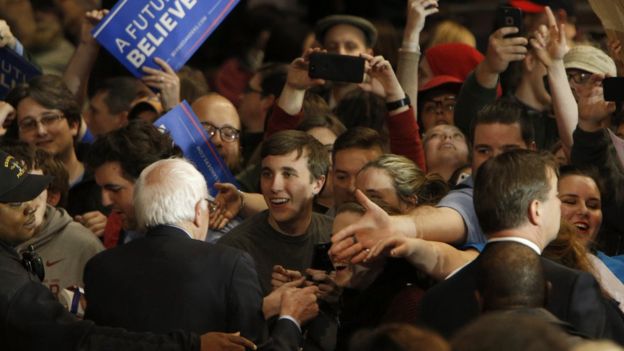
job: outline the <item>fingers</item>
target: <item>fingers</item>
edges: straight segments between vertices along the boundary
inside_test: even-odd
[[[546,6],[545,9],[546,16],[547,18],[547,22],[550,29],[558,30],[557,29],[557,23],[554,15],[552,11],[549,6]]]
[[[256,345],[251,341],[241,336],[240,337],[240,333],[235,333],[231,334],[227,334],[227,340],[234,344],[243,346],[244,348],[248,348],[253,350],[257,349]]]
[[[175,72],[167,62],[158,57],[157,56],[154,60],[163,70],[164,71],[169,74],[173,75],[177,74]]]

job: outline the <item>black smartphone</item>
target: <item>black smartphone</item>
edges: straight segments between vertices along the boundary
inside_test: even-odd
[[[505,37],[510,37],[521,36],[524,30],[523,21],[523,15],[521,10],[517,8],[511,7],[502,6],[497,9],[496,15],[495,30],[499,29],[503,27],[518,27],[518,32],[513,34],[508,35]]]
[[[333,81],[357,83],[363,83],[365,62],[364,58],[352,56],[344,55],[321,53],[315,53],[310,55],[309,60],[309,66],[308,73],[311,78],[318,78]]]
[[[610,101],[619,102],[624,101],[624,77],[607,77],[602,80],[604,99],[606,101]]]
[[[331,246],[331,242],[326,243],[322,243],[314,245],[314,250],[313,254],[312,263],[310,268],[318,270],[322,270],[327,272],[334,271],[335,269],[331,260],[329,256],[328,252]]]

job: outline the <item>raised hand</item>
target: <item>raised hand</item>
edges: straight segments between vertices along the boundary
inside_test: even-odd
[[[91,32],[94,27],[109,13],[109,10],[104,9],[102,10],[91,10],[86,12],[84,18],[81,25],[80,34],[80,43],[86,45],[91,45],[98,46],[97,42],[94,38]]]
[[[406,41],[412,41],[419,38],[420,33],[424,27],[426,17],[439,12],[438,5],[438,0],[409,0],[407,3],[407,16],[403,40]],[[418,44],[417,40],[415,44]]]
[[[548,26],[542,25],[534,32],[534,38],[530,39],[530,43],[535,50],[535,52],[538,58],[547,68],[551,66],[553,61],[563,60],[563,58],[569,49],[566,37],[564,23],[558,26],[555,18],[550,8],[546,7],[545,11],[548,19]]]
[[[289,66],[287,75],[286,86],[298,90],[305,90],[314,86],[326,84],[323,79],[316,79],[310,78],[308,74],[309,60],[309,56],[314,53],[322,53],[326,51],[318,48],[307,49],[303,56],[298,58],[291,62]]]
[[[210,210],[210,218],[209,225],[210,229],[214,229],[218,230],[224,227],[229,221],[237,216],[242,208],[243,202],[242,196],[234,185],[230,183],[215,183],[214,187],[218,190],[218,194],[216,196]]]
[[[163,60],[157,57],[153,60],[160,66],[162,70],[160,70],[145,66],[142,68],[146,75],[142,77],[142,81],[148,86],[157,89],[160,93],[160,97],[164,110],[167,111],[179,104],[180,100],[180,82],[179,78],[173,69]]]

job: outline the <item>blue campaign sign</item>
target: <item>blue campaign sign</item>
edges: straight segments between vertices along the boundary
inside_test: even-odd
[[[174,141],[182,150],[185,157],[193,163],[204,176],[207,182],[209,191],[212,196],[216,196],[218,192],[213,186],[215,182],[227,183],[231,183],[237,186],[236,180],[210,140],[209,136],[187,102],[185,100],[153,123],[162,131],[169,133]]]
[[[144,66],[161,69],[154,61],[155,56],[165,60],[176,72],[180,69],[237,4],[238,0],[122,0],[113,7],[108,15],[94,28],[92,32],[97,41],[122,63],[133,75],[139,78],[145,74],[140,69]]]
[[[5,98],[9,91],[18,84],[27,82],[34,77],[41,75],[41,71],[33,64],[9,48],[3,47],[0,50],[0,99]]]

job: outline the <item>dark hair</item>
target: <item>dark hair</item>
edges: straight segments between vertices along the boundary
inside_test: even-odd
[[[65,84],[61,77],[52,75],[43,75],[31,79],[28,83],[20,84],[11,90],[5,100],[16,109],[22,100],[29,97],[44,107],[50,109],[57,109],[61,111],[70,126],[76,125],[80,128],[81,118],[81,109],[72,93]],[[18,139],[18,118],[16,117],[7,129],[6,137]]]
[[[476,174],[473,200],[477,216],[483,232],[487,234],[517,227],[527,221],[527,213],[530,203],[534,200],[545,201],[551,188],[549,170],[556,176],[557,170],[555,162],[551,155],[546,153],[539,153],[527,150],[513,150],[497,156],[485,162]]]
[[[326,128],[332,131],[337,137],[343,134],[346,130],[345,126],[333,115],[329,113],[325,114],[319,114],[305,117],[299,124],[296,129],[306,132],[312,129],[317,128]]]
[[[589,258],[589,252],[584,243],[575,226],[565,221],[562,221],[557,237],[546,246],[542,252],[542,256],[565,266],[594,274],[591,262]]]
[[[371,92],[367,92],[360,89],[355,89],[344,96],[338,103],[334,110],[334,112],[347,128],[350,129],[358,126],[371,128],[378,131],[386,140],[388,134],[386,128],[385,119],[386,121],[387,110],[385,100]]]
[[[65,208],[67,205],[69,190],[69,174],[62,161],[57,157],[41,149],[37,149],[35,153],[36,161],[39,167],[45,175],[50,175],[54,177],[48,187],[49,193],[59,193],[59,198],[58,202],[55,206]]]
[[[386,150],[384,142],[378,132],[370,128],[362,127],[356,127],[352,128],[348,128],[347,131],[340,135],[335,141],[332,156],[334,159],[337,152],[342,150],[354,148],[368,150],[378,148],[382,153]]]
[[[106,79],[95,89],[95,94],[102,93],[108,93],[104,99],[104,102],[112,114],[117,114],[125,111],[129,111],[131,107],[131,104],[143,89],[139,81],[133,77],[121,76]]]
[[[594,166],[590,165],[578,166],[580,165],[564,165],[559,168],[559,177],[560,181],[563,177],[575,175],[589,178],[593,180],[596,184],[602,197],[604,197],[604,191],[605,187],[604,182],[598,171]]]
[[[312,29],[305,23],[293,17],[286,17],[284,20],[275,22],[272,27],[270,35],[265,47],[265,53],[264,60],[267,62],[272,62],[289,63],[300,56],[303,51],[303,44],[308,35],[312,34]]]
[[[167,134],[162,132],[154,126],[141,120],[132,120],[128,125],[120,129],[113,131],[102,136],[95,141],[91,147],[87,156],[86,162],[89,167],[94,170],[108,162],[119,162],[123,171],[124,177],[131,181],[135,181],[139,176],[142,170],[151,164],[159,160],[167,158],[181,156],[181,151],[173,142],[172,138]]]
[[[433,332],[413,326],[409,324],[397,324],[386,324],[371,330],[362,330],[356,333],[351,339],[349,350],[352,351],[417,351],[421,350],[434,351],[450,351],[451,349],[448,343],[439,335]]]
[[[329,161],[327,156],[327,152],[320,142],[310,135],[302,131],[294,130],[285,130],[274,134],[263,142],[261,149],[261,158],[263,159],[268,156],[276,156],[285,155],[294,151],[297,151],[297,159],[304,155],[308,157],[307,167],[311,174],[312,180],[315,180],[327,175],[329,165]]]
[[[477,114],[476,118],[472,120],[470,131],[470,140],[472,145],[474,145],[474,138],[475,130],[477,125],[498,123],[506,125],[512,125],[517,123],[520,127],[522,138],[527,147],[535,141],[535,133],[533,123],[527,118],[523,118],[523,112],[522,108],[518,103],[502,97],[493,103],[485,105]]]
[[[477,258],[477,288],[482,298],[484,311],[503,310],[526,307],[531,308],[545,307],[546,299],[546,283],[540,258],[538,254],[526,245],[514,242],[496,242],[487,244],[484,250]]]
[[[452,350],[457,351],[562,351],[570,350],[567,338],[563,331],[544,319],[535,316],[522,314],[521,311],[514,313],[514,311],[497,311],[483,315],[456,333],[451,342]]]

